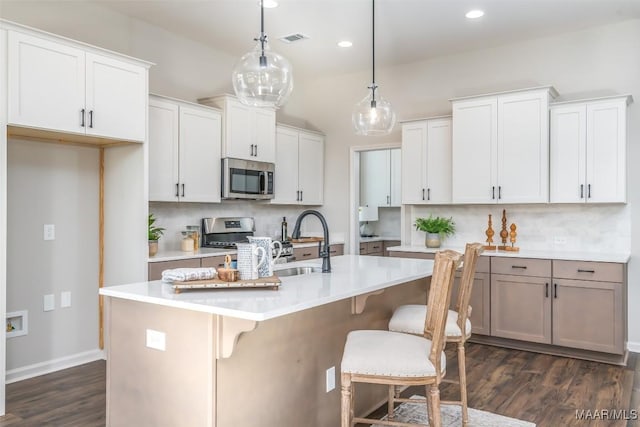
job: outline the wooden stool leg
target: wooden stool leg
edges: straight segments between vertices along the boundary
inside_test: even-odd
[[[353,427],[353,398],[351,378],[349,374],[343,373],[341,376],[341,394],[342,398],[341,417],[341,427]]]
[[[426,395],[427,399],[427,404],[429,427],[441,427],[440,400],[439,386],[435,384],[430,385],[432,386],[427,386],[427,391]]]
[[[465,348],[465,342],[460,342],[457,344],[458,350],[457,354],[458,358],[459,380],[460,394],[461,398],[462,416],[462,421],[464,427],[469,423],[468,416],[467,396],[466,377],[466,371]]]
[[[388,419],[393,419],[394,407],[394,403],[396,392],[396,387],[393,385],[389,385],[388,388]]]

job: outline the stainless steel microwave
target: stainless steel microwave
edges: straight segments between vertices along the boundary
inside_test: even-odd
[[[222,163],[222,198],[227,199],[271,199],[274,195],[274,175],[275,165],[272,163],[261,162],[230,158],[223,158]]]

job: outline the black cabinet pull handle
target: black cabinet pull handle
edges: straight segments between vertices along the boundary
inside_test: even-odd
[[[584,184],[581,184],[580,187],[580,197],[581,199],[584,198]]]
[[[589,184],[588,183],[587,190],[588,188],[587,193],[587,197],[590,198],[591,198],[591,185]]]
[[[556,282],[554,285],[554,298],[558,299],[557,298],[557,286],[558,286]]]
[[[498,194],[498,199],[501,199],[501,186],[498,186],[498,191],[499,189]]]
[[[390,205],[390,196],[387,195],[386,197],[387,201],[387,205]]]
[[[253,150],[254,144],[251,144],[250,147],[250,156],[253,156]]]
[[[430,188],[427,188],[427,200],[430,200]]]
[[[303,256],[310,256],[313,254],[309,253],[303,253]]]
[[[92,110],[90,111],[89,112],[89,128],[93,128],[93,110]]]
[[[549,296],[549,283],[545,283],[545,298],[548,298]]]
[[[85,127],[85,109],[81,109],[81,127]]]
[[[492,199],[495,199],[495,186],[492,186]]]
[[[179,183],[176,183],[176,192],[175,196],[178,197],[179,197]]]
[[[577,269],[577,272],[580,273],[595,273],[595,270],[589,270],[581,269]]]
[[[303,192],[301,189],[300,194],[300,201],[303,201]]]
[[[255,155],[257,158],[258,154],[258,146],[259,145],[255,144]]]
[[[183,182],[182,187],[182,197],[185,197],[185,185]]]
[[[522,266],[512,265],[512,268],[519,269],[527,269],[527,266]]]
[[[425,200],[425,190],[423,187],[422,192],[422,200]]]

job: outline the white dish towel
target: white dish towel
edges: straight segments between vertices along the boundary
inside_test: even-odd
[[[167,282],[181,282],[199,280],[206,280],[215,279],[217,275],[216,269],[212,267],[208,268],[181,268],[165,270],[162,273],[162,281]]]

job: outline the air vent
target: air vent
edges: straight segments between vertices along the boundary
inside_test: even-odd
[[[299,33],[294,33],[279,38],[280,41],[287,43],[291,43],[299,41],[305,39],[309,39],[309,36]]]

